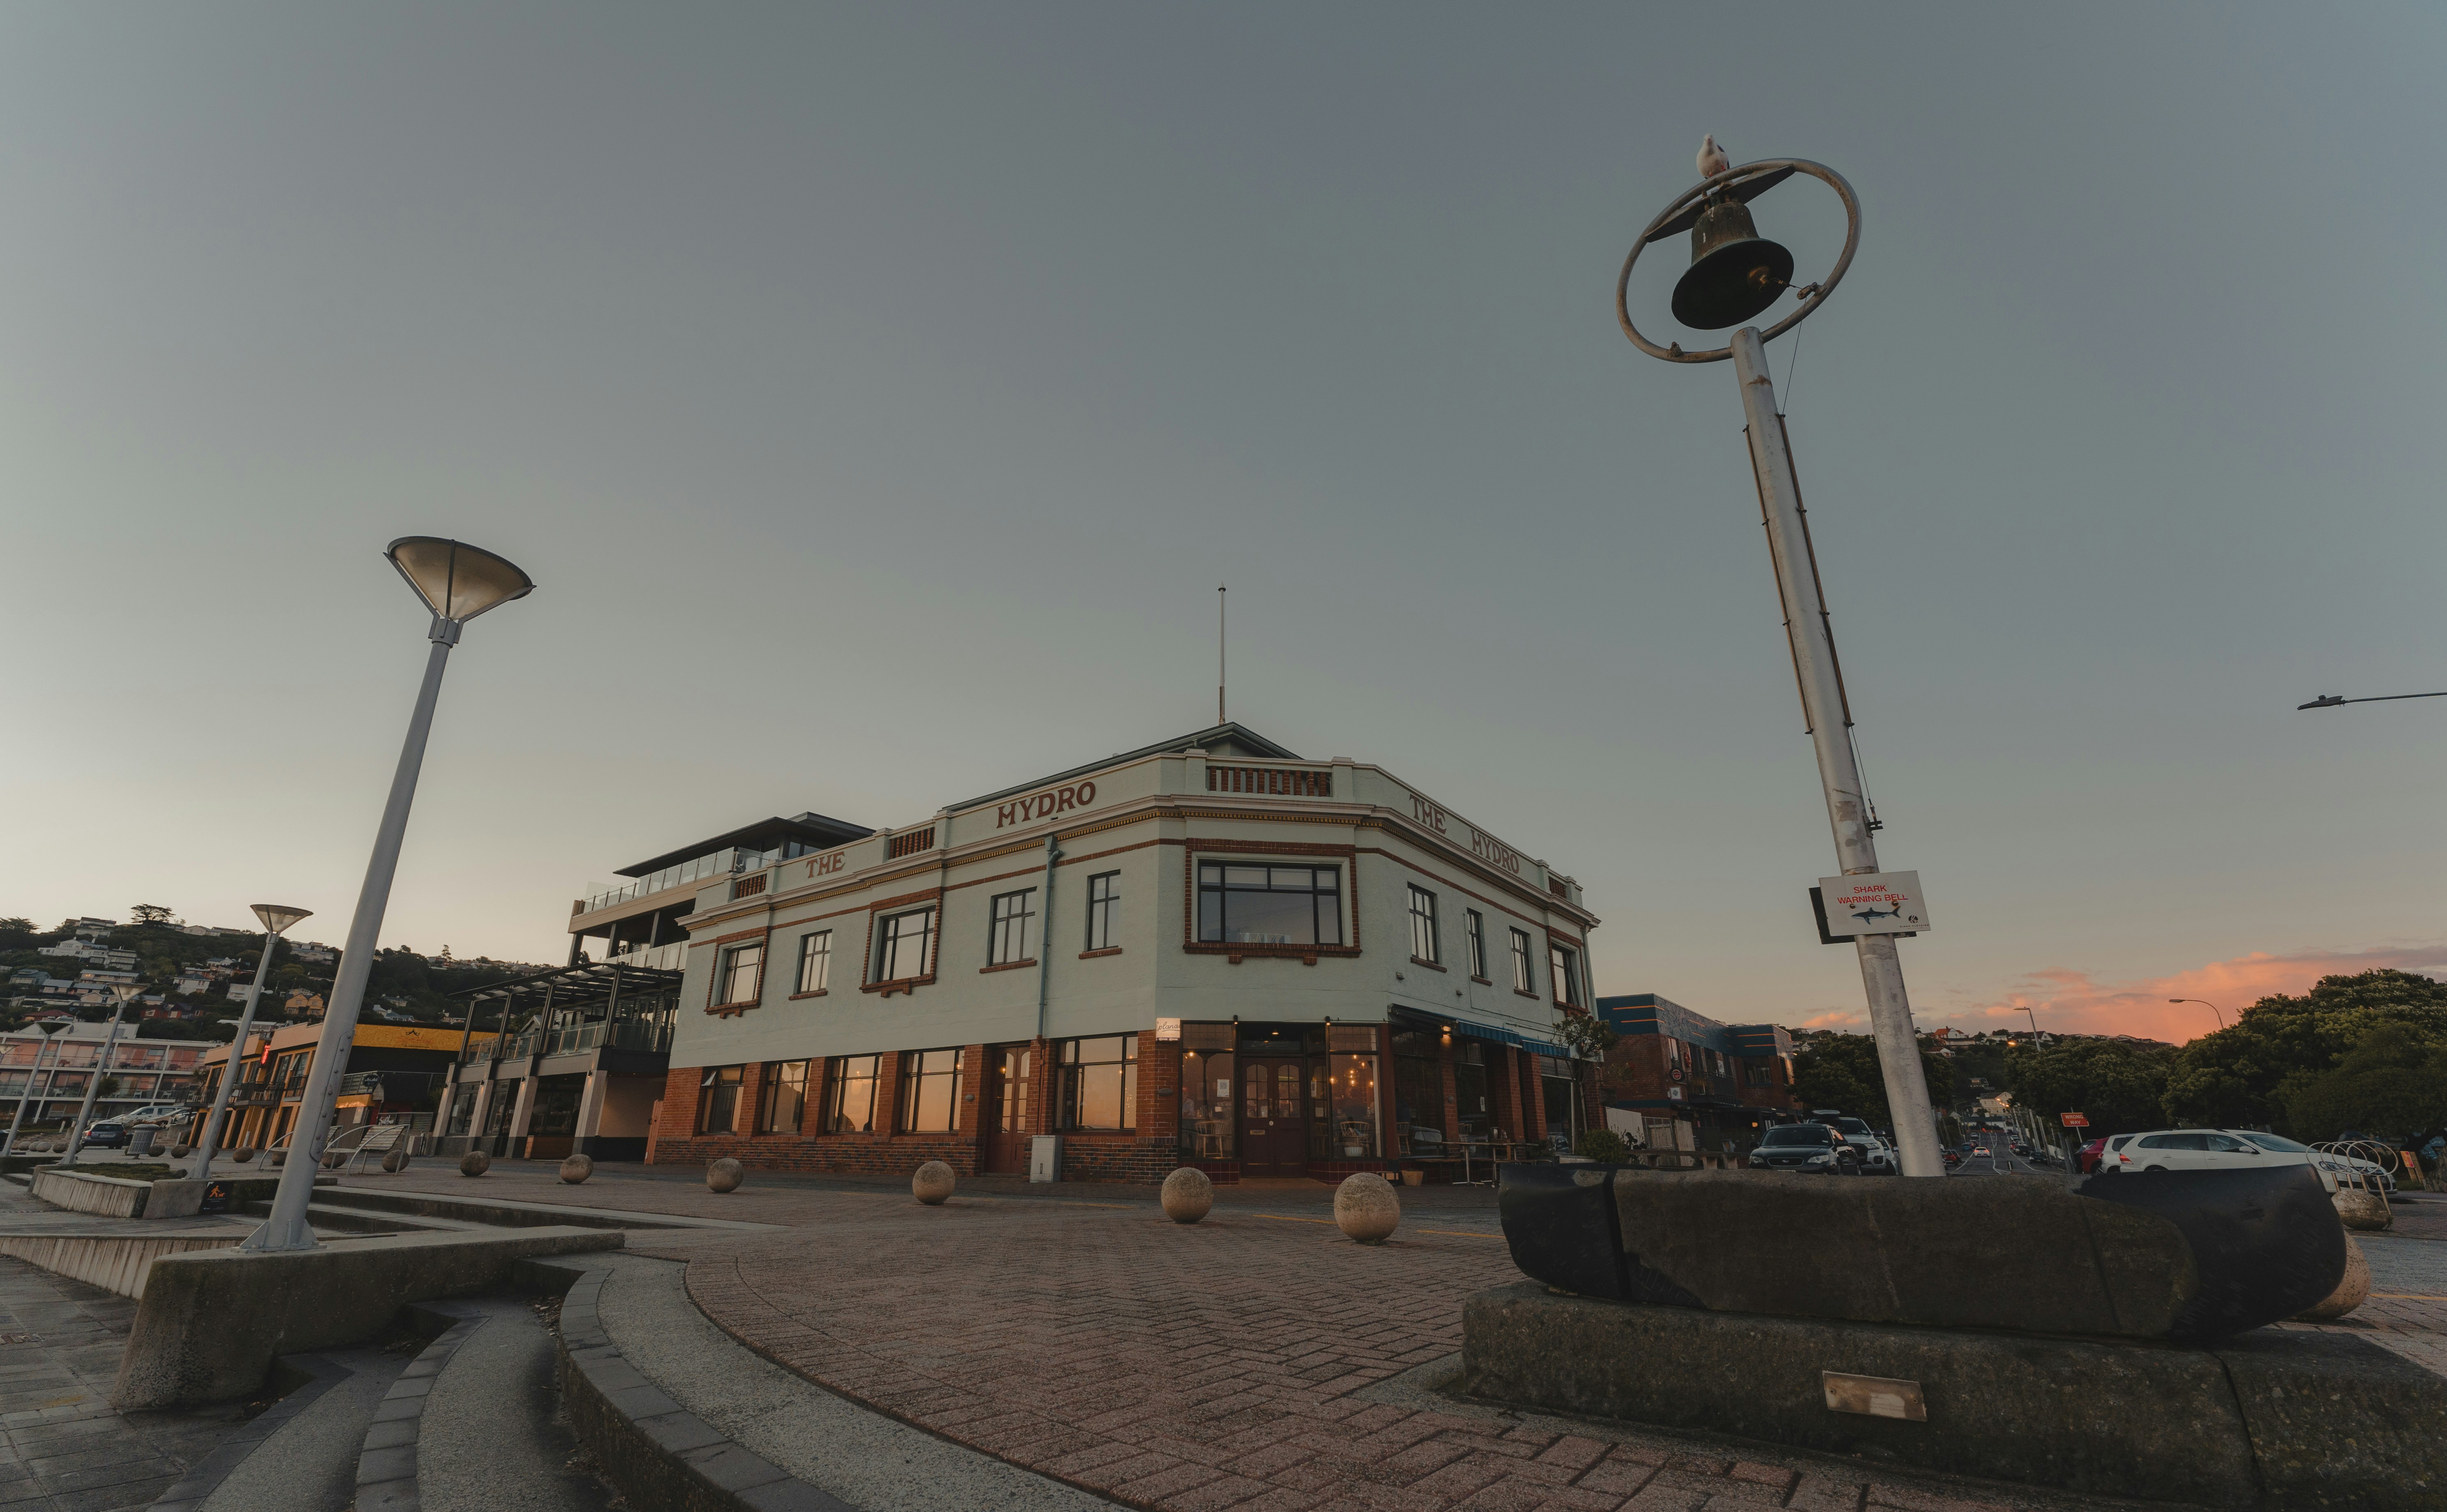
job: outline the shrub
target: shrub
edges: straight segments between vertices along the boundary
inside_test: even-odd
[[[1575,1153],[1603,1163],[1627,1163],[1631,1153],[1627,1143],[1620,1133],[1610,1128],[1590,1128],[1583,1132],[1576,1143]]]

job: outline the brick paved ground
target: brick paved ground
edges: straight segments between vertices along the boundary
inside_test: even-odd
[[[964,1182],[960,1196],[939,1210],[914,1204],[901,1182],[752,1175],[741,1193],[716,1198],[695,1173],[606,1166],[583,1187],[558,1187],[548,1166],[502,1162],[479,1183],[436,1167],[350,1181],[768,1221],[788,1233],[631,1232],[633,1250],[690,1260],[690,1293],[712,1320],[772,1359],[848,1396],[1031,1468],[1163,1512],[1725,1512],[1766,1506],[1956,1512],[2130,1505],[2001,1485],[1888,1476],[1858,1462],[1507,1413],[1444,1401],[1394,1378],[1457,1351],[1462,1297],[1518,1277],[1496,1235],[1491,1191],[1409,1189],[1395,1242],[1375,1250],[1348,1244],[1329,1223],[1330,1187],[1226,1188],[1210,1219],[1189,1229],[1161,1220],[1143,1187]],[[2430,1267],[2447,1267],[2447,1245],[2391,1236],[2370,1245],[2380,1293],[2349,1328],[2395,1347],[2436,1348],[2447,1333]]]
[[[235,1413],[227,1408],[196,1412],[119,1414],[106,1402],[135,1302],[47,1273],[15,1259],[0,1258],[0,1508],[8,1512],[104,1512],[145,1507],[215,1446]]]

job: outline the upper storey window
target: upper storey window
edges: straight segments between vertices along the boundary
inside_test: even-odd
[[[1291,945],[1340,945],[1343,937],[1338,866],[1253,866],[1204,861],[1199,868],[1199,938],[1205,942]]]
[[[935,911],[930,907],[891,916],[878,920],[875,981],[893,982],[924,976],[930,969],[930,947],[934,932]]]

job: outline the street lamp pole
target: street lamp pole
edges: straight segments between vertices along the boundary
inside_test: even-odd
[[[1625,261],[1618,289],[1618,315],[1626,336],[1649,355],[1679,363],[1733,360],[1746,417],[1748,444],[1807,725],[1812,736],[1842,875],[1864,876],[1879,872],[1870,814],[1850,736],[1849,713],[1784,425],[1768,369],[1763,345],[1818,310],[1845,274],[1858,242],[1859,204],[1848,182],[1828,167],[1800,160],[1778,160],[1722,170],[1685,193],[1646,227]],[[1904,1176],[1943,1177],[1944,1168],[1895,940],[1889,934],[1860,932],[1854,942]],[[1792,288],[1793,258],[1785,248],[1756,236],[1747,203],[1797,172],[1822,180],[1842,199],[1849,222],[1843,250],[1825,281],[1798,290],[1799,306],[1763,332],[1752,324]],[[1697,352],[1654,344],[1636,328],[1626,303],[1630,274],[1642,246],[1687,229],[1694,234],[1694,261],[1674,291],[1673,312],[1683,324],[1706,331],[1737,327],[1725,349]]]
[[[411,536],[392,542],[386,555],[432,613],[427,664],[389,794],[307,1081],[291,1144],[268,1219],[237,1247],[246,1252],[309,1251],[319,1245],[305,1218],[340,1081],[345,1073],[449,651],[458,641],[465,620],[532,591],[533,580],[505,559],[453,540]]]
[[[217,1153],[225,1113],[243,1065],[248,1041],[271,959],[276,944],[286,929],[311,916],[311,911],[280,905],[257,904],[252,908],[265,927],[266,937],[217,1093],[198,1144],[197,1177],[209,1180],[211,1163]]]
[[[2211,1007],[2219,1024],[2222,1032],[2226,1027],[2221,1010],[2215,1005],[2205,1000],[2177,998],[2168,1000],[2171,1005],[2189,1003]]]
[[[85,1126],[103,1081],[107,1073],[112,1053],[123,1024],[125,1007],[142,990],[136,984],[114,984],[111,989],[115,1003],[112,1019],[90,1077],[77,1117],[71,1127],[69,1143],[62,1163],[73,1165],[81,1149]]]
[[[73,1027],[74,1019],[59,1023],[47,1023],[37,1026],[44,1038],[39,1044],[35,1063],[28,1072],[26,1086],[22,1092],[5,1142],[0,1142],[0,1157],[11,1153],[35,1085],[44,1067],[44,1057],[60,1042],[55,1036],[65,1033]]]

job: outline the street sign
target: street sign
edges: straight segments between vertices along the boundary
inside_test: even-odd
[[[2060,1115],[2061,1124],[2067,1127],[2087,1127],[2089,1122],[2084,1114],[2077,1112],[2065,1112]]]
[[[1845,931],[1854,935],[1898,935],[1923,933],[1931,928],[1916,871],[1879,873],[1820,879],[1818,883],[1830,935]]]

